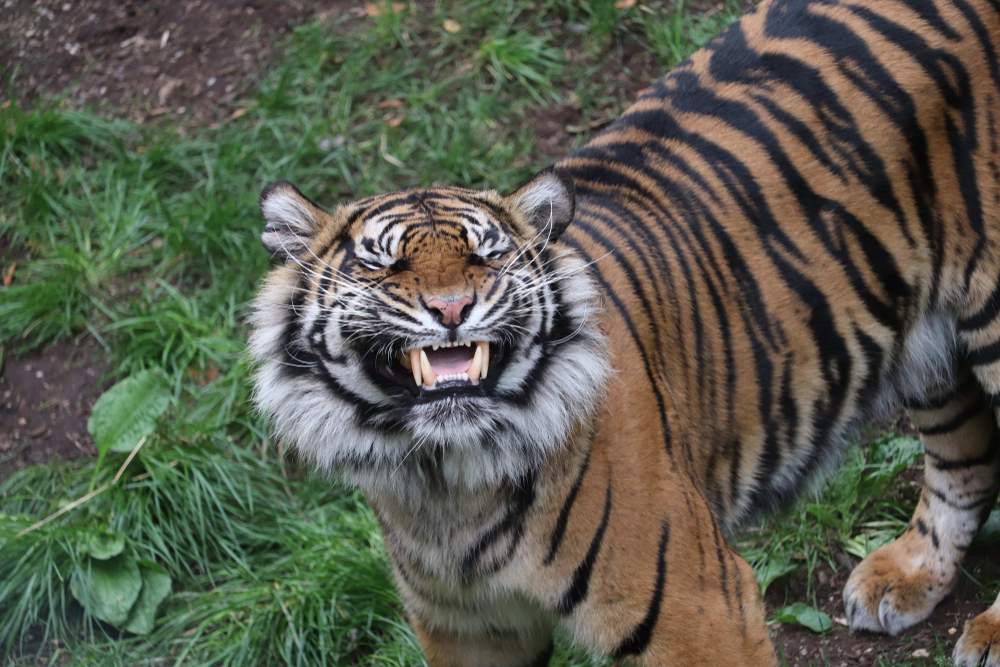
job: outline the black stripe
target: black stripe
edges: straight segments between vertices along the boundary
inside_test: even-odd
[[[617,658],[632,655],[639,655],[647,649],[660,614],[666,575],[666,551],[669,540],[669,524],[665,519],[661,525],[661,534],[658,549],[658,557],[653,594],[644,617],[620,644],[613,654]]]
[[[965,331],[971,331],[980,329],[993,322],[1000,311],[1000,280],[998,280],[993,290],[981,308],[967,317],[959,319],[958,324],[959,329]]]
[[[559,513],[550,541],[549,551],[542,563],[547,566],[551,564],[563,540],[567,524],[569,514],[575,502],[584,477],[589,467],[591,451],[589,448],[580,469]]]
[[[612,490],[610,477],[607,486],[602,517],[583,561],[579,564],[574,572],[570,586],[566,591],[557,605],[557,612],[564,615],[571,613],[576,606],[586,597],[594,564],[603,542],[604,535],[608,525],[612,504]]]
[[[469,578],[478,575],[494,572],[504,565],[512,556],[523,535],[524,525],[524,516],[535,500],[536,493],[534,476],[529,476],[512,489],[511,506],[502,519],[484,532],[463,558],[461,569],[464,577]],[[502,537],[509,534],[510,538],[506,552],[485,568],[479,563],[485,551]]]
[[[933,452],[928,450],[924,452],[930,460],[930,463],[935,469],[945,471],[963,469],[983,465],[992,465],[996,462],[998,449],[1000,449],[1000,442],[995,434],[989,441],[988,447],[985,452],[977,456],[968,457],[960,459],[946,459]]]
[[[967,422],[981,412],[983,408],[979,401],[973,401],[972,403],[956,415],[944,422],[927,427],[917,427],[922,436],[934,436],[949,433],[961,427]]]
[[[973,350],[968,351],[967,356],[968,362],[975,366],[981,366],[990,364],[1000,359],[1000,339],[986,346]]]
[[[961,35],[954,30],[943,18],[932,0],[907,0],[907,7],[920,15],[921,19],[947,39],[953,41],[961,41]]]
[[[958,502],[947,497],[942,491],[927,484],[925,479],[925,488],[930,494],[950,507],[961,510],[986,509],[994,502],[996,495],[995,491],[982,494],[981,497],[969,502]]]

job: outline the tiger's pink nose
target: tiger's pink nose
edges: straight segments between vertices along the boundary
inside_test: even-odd
[[[461,324],[465,317],[467,308],[472,302],[472,297],[464,295],[452,298],[432,298],[426,302],[427,306],[437,312],[438,319],[445,325],[453,327]]]

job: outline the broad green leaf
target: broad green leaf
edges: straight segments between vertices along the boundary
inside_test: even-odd
[[[779,578],[797,569],[797,565],[789,560],[784,558],[779,559],[769,559],[756,570],[756,578],[762,594],[766,591],[770,584]]]
[[[801,602],[797,602],[777,610],[774,618],[781,623],[797,623],[816,633],[824,633],[830,630],[833,623],[827,614],[820,610]]]
[[[87,426],[100,455],[110,452],[129,453],[142,438],[152,433],[157,420],[169,406],[171,399],[169,391],[158,375],[150,371],[142,371],[121,381],[102,394],[95,404]]]
[[[142,579],[142,589],[136,602],[132,608],[126,623],[123,628],[135,634],[148,634],[153,628],[157,610],[162,601],[171,593],[171,578],[163,568],[151,562],[144,562],[139,565]]]
[[[123,625],[129,617],[129,613],[139,596],[142,586],[142,579],[138,565],[131,557],[122,554],[107,560],[90,559],[74,572],[70,582],[70,590],[73,595],[90,614],[99,619],[119,627]]]
[[[92,557],[99,560],[107,560],[122,553],[124,549],[125,543],[123,536],[117,534],[104,532],[91,532],[85,533],[82,539],[81,549],[86,553]]]

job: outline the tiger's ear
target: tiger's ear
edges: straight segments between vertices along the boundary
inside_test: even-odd
[[[303,252],[318,229],[328,216],[327,212],[306,197],[291,182],[279,181],[266,186],[260,196],[260,208],[266,224],[261,236],[262,243],[275,259],[284,261]]]
[[[535,229],[542,239],[556,240],[571,222],[573,218],[575,207],[574,185],[570,177],[566,172],[551,167],[542,171],[516,190],[509,198],[512,203]]]

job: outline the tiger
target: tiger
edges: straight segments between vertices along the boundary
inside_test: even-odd
[[[417,187],[322,207],[286,181],[271,184],[261,194],[262,243],[274,260],[251,309],[249,349],[255,364],[253,399],[279,437],[313,465],[360,489],[377,518],[405,614],[433,667],[525,667],[549,664],[556,630],[594,654],[638,665],[776,665],[763,602],[752,569],[732,546],[734,532],[814,488],[865,426],[905,408],[923,443],[925,461],[920,499],[902,535],[860,561],[842,591],[850,630],[895,635],[926,619],[956,583],[964,555],[997,497],[1000,468],[1000,151],[998,147],[1000,7],[995,0],[767,0],[643,91],[615,122],[511,192],[451,186]],[[999,601],[966,623],[953,651],[955,664],[1000,666]]]

